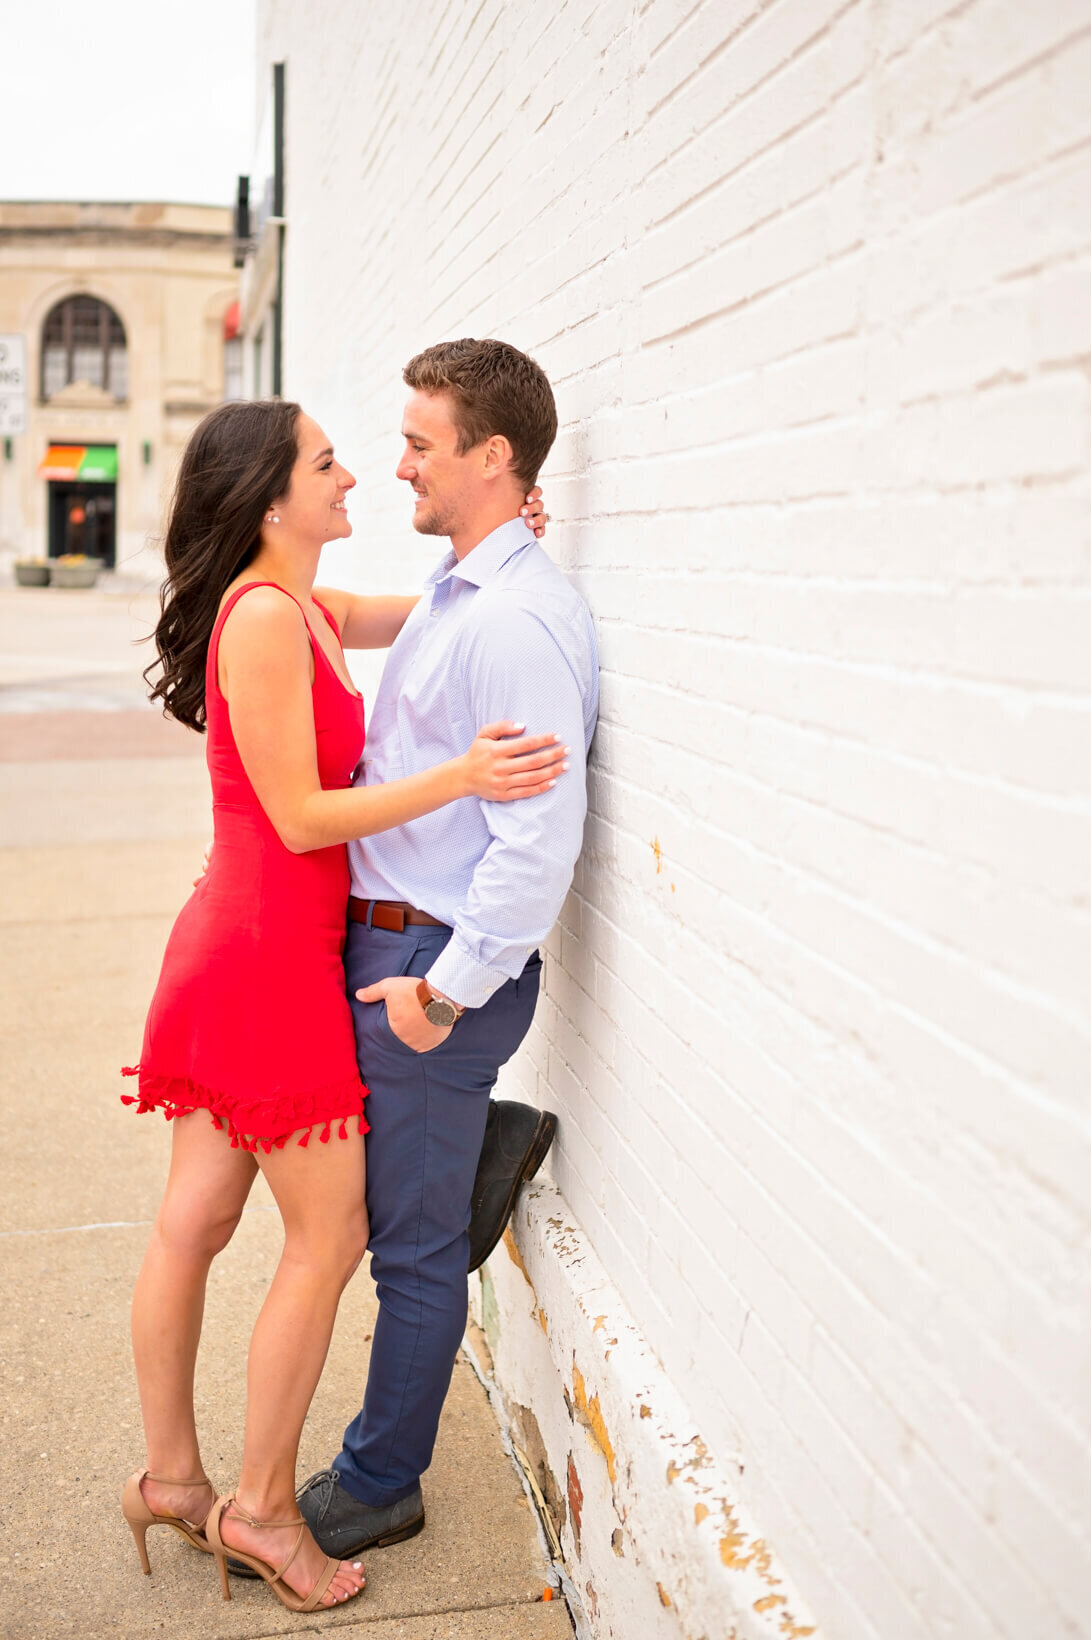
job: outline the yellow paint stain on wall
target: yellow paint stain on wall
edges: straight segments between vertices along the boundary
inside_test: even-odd
[[[738,1570],[754,1569],[774,1589],[780,1581],[774,1574],[771,1552],[763,1539],[756,1539],[748,1548],[745,1534],[740,1531],[731,1510],[725,1507],[723,1513],[729,1530],[720,1539],[720,1556],[724,1565]]]
[[[771,1610],[777,1606],[786,1604],[786,1597],[778,1594],[772,1594],[755,1601],[753,1609],[757,1612],[762,1613]]]
[[[573,1400],[605,1458],[611,1485],[616,1484],[616,1455],[604,1421],[598,1396],[588,1398],[584,1379],[578,1367],[573,1363]]]
[[[707,1446],[700,1436],[695,1436],[686,1444],[694,1449],[692,1455],[687,1462],[687,1466],[696,1469],[707,1466],[711,1461]]]
[[[652,1417],[652,1411],[650,1407],[643,1403],[640,1407],[640,1418],[644,1419]]]
[[[804,1626],[795,1623],[788,1611],[781,1614],[780,1627],[781,1633],[785,1640],[804,1640],[808,1637],[814,1635],[815,1631],[814,1626]]]
[[[533,1292],[533,1284],[526,1269],[525,1264],[515,1242],[510,1227],[504,1230],[503,1241],[507,1252],[512,1261],[520,1271]]]
[[[673,1484],[676,1479],[682,1474],[682,1470],[672,1460],[667,1463],[666,1477],[668,1485]]]
[[[708,1518],[710,1512],[707,1506],[703,1503],[698,1503],[695,1507],[695,1525],[700,1526],[704,1519]]]
[[[742,1552],[746,1542],[745,1535],[736,1529],[730,1531],[720,1538],[720,1554],[722,1563],[728,1567],[745,1569],[750,1563],[750,1557]]]
[[[657,1583],[656,1585],[662,1607],[671,1607],[672,1601],[661,1583]]]
[[[548,1318],[543,1308],[539,1306],[537,1310],[537,1318],[542,1331],[548,1338]]]
[[[658,875],[662,872],[663,852],[660,842],[657,836],[652,841],[651,846],[656,862],[656,874]]]
[[[593,1333],[597,1333],[604,1328],[606,1317],[605,1315],[600,1315],[595,1318],[593,1329]]]

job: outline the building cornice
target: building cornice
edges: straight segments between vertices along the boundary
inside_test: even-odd
[[[230,252],[234,243],[230,232],[220,233],[168,229],[47,226],[30,225],[10,227],[0,224],[0,244],[11,244],[20,240],[39,242],[45,240],[64,240],[72,244],[94,246],[126,244],[165,248],[213,249]]]
[[[230,207],[163,202],[0,201],[0,242],[9,246],[21,241],[95,246],[133,244],[146,247],[230,249],[233,243],[233,221]]]

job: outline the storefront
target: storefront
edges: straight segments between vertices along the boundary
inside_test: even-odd
[[[231,391],[238,393],[240,344],[228,315],[240,296],[227,207],[154,202],[0,201],[0,337],[17,355],[25,409],[16,424],[0,426],[0,582],[14,559],[92,553],[111,569],[151,587],[162,578],[162,530],[178,461],[195,425]],[[0,387],[10,386],[10,362]]]
[[[47,481],[48,495],[47,520],[48,554],[51,558],[67,554],[81,554],[102,559],[107,568],[112,568],[116,561],[116,516],[118,465],[117,447],[112,445],[86,446],[52,444],[38,467],[38,476]]]

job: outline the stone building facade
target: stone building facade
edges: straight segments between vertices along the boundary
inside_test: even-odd
[[[1091,1249],[1087,879],[1091,446],[1091,36],[1085,4],[980,0],[486,0],[472,7],[422,0],[410,27],[384,8],[263,0],[261,68],[285,64],[284,389],[318,417],[357,476],[354,540],[332,549],[322,574],[360,589],[415,589],[439,552],[412,534],[405,488],[395,481],[404,361],[442,337],[497,334],[537,356],[555,385],[563,429],[544,474],[551,552],[589,600],[600,634],[604,678],[585,852],[547,956],[538,1020],[504,1085],[560,1113],[550,1179],[522,1200],[511,1237],[472,1286],[513,1437],[544,1496],[584,1633],[626,1640],[1028,1640],[1071,1640],[1088,1629]]]
[[[29,202],[0,204],[0,334],[22,338],[26,362],[26,408],[22,431],[6,433],[0,445],[0,556],[46,556],[72,550],[94,552],[111,565],[155,580],[162,564],[154,544],[162,529],[163,510],[182,446],[198,419],[225,396],[225,368],[238,344],[225,335],[238,293],[233,261],[230,211],[221,207],[160,203],[118,204]]]

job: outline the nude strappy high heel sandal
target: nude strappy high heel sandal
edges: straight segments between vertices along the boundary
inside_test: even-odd
[[[121,1498],[122,1512],[132,1531],[144,1573],[150,1576],[150,1566],[146,1546],[146,1533],[149,1526],[162,1524],[170,1526],[180,1533],[195,1547],[203,1551],[212,1552],[204,1533],[203,1523],[197,1524],[170,1514],[155,1514],[148,1505],[141,1490],[141,1482],[146,1479],[165,1485],[207,1487],[215,1500],[215,1490],[208,1478],[203,1476],[196,1480],[169,1480],[144,1470],[135,1473],[126,1481]]]
[[[301,1514],[288,1521],[259,1521],[248,1516],[238,1505],[233,1496],[217,1498],[204,1525],[209,1546],[217,1561],[224,1600],[231,1600],[227,1558],[243,1563],[262,1579],[286,1608],[296,1612],[309,1612],[317,1610],[341,1564],[340,1560],[328,1556],[310,1595],[302,1598],[282,1580],[298,1553],[307,1529],[306,1523]],[[221,1519],[231,1506],[242,1521],[254,1528],[271,1528],[298,1525],[299,1529],[293,1547],[281,1565],[276,1569],[258,1557],[224,1544],[220,1531]],[[362,1588],[347,1598],[355,1598],[364,1592]]]

